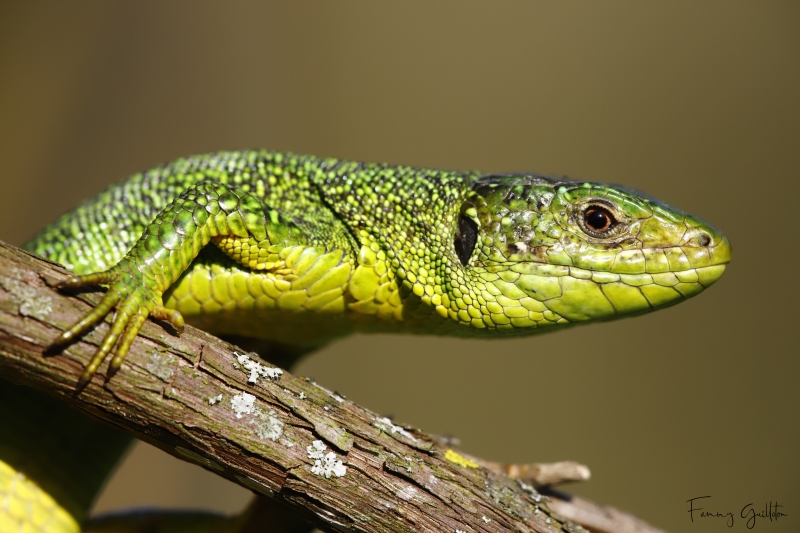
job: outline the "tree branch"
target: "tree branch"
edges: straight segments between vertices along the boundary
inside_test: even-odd
[[[179,338],[168,333],[159,325],[148,322],[133,345],[121,371],[109,382],[97,375],[81,394],[75,394],[75,386],[84,364],[89,360],[109,325],[104,322],[78,342],[52,357],[43,357],[49,342],[99,302],[99,294],[87,293],[68,296],[51,287],[69,274],[61,267],[0,242],[0,376],[47,393],[86,413],[123,429],[177,457],[199,465],[290,508],[327,531],[394,532],[516,531],[521,532],[581,531],[568,518],[598,532],[655,533],[660,531],[625,513],[560,494],[549,497],[498,469],[479,466],[418,429],[400,426],[325,389],[311,381],[285,373],[269,378],[268,363],[253,371],[254,361],[241,356],[236,347],[189,326]]]

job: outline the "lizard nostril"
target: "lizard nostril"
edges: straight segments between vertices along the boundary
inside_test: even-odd
[[[699,246],[704,247],[705,247],[709,246],[711,242],[711,238],[706,234],[705,233],[701,233],[697,236],[696,240]]]

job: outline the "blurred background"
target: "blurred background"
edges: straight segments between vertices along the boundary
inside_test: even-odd
[[[458,436],[467,453],[508,462],[578,460],[591,466],[593,479],[567,490],[629,511],[658,526],[675,531],[729,531],[722,520],[689,521],[687,499],[709,495],[708,508],[725,512],[777,500],[789,517],[758,523],[771,532],[800,531],[800,424],[797,203],[800,172],[800,2],[532,2],[424,1],[382,2],[39,2],[6,0],[0,4],[0,238],[18,245],[80,200],[133,173],[185,155],[225,149],[265,148],[360,160],[493,172],[528,170],[631,185],[697,215],[722,229],[734,245],[734,260],[720,283],[693,300],[657,313],[614,323],[586,326],[537,338],[488,342],[427,338],[358,336],[334,344],[305,360],[296,371],[378,412],[437,434]],[[135,447],[96,504],[96,512],[131,506],[156,506],[239,511],[251,496],[245,490],[142,444]]]

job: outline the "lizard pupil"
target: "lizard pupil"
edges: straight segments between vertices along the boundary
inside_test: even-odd
[[[471,256],[477,241],[477,235],[478,231],[477,224],[470,218],[461,214],[458,220],[458,225],[454,240],[455,250],[461,264],[466,266]]]
[[[584,221],[587,227],[596,232],[601,233],[608,231],[611,227],[613,222],[613,217],[609,211],[604,208],[596,206],[592,206],[585,211],[584,216]]]

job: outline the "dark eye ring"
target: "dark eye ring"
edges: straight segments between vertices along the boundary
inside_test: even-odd
[[[596,205],[590,205],[583,211],[583,219],[584,225],[591,233],[603,235],[613,229],[617,222],[610,210],[602,206]]]

